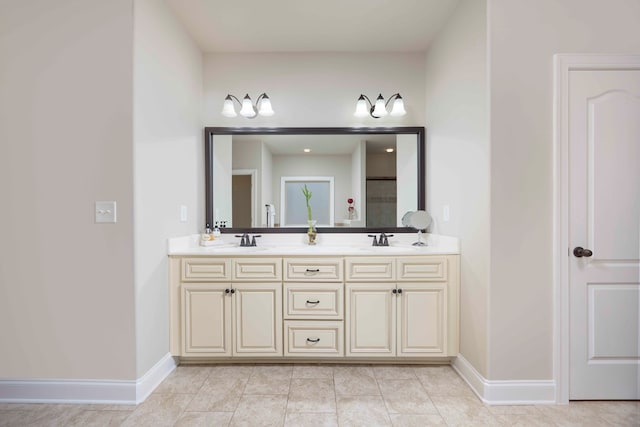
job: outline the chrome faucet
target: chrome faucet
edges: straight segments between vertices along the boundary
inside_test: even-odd
[[[394,237],[394,235],[393,234],[387,235],[385,232],[381,233],[378,241],[378,246],[389,246],[388,238],[390,237]]]

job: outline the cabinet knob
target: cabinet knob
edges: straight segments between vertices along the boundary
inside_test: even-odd
[[[230,293],[230,289],[225,289],[225,293],[228,294]]]
[[[231,294],[235,294],[236,290],[234,289],[232,289],[230,290]]]
[[[313,339],[309,338],[307,338],[306,341],[309,342],[314,343],[318,343],[320,340],[320,338]]]
[[[320,302],[319,300],[313,301],[307,300],[306,303],[309,304],[319,304]]]
[[[393,295],[394,294],[398,293],[398,290],[394,288],[392,291]]]
[[[307,268],[306,271],[306,273],[316,273],[320,272],[320,269],[311,269]]]
[[[401,294],[403,291],[401,288],[397,290],[398,294]]]

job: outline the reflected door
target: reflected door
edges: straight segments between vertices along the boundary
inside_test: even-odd
[[[569,173],[570,309],[570,399],[640,399],[640,394],[640,318],[639,314],[640,256],[640,70],[582,70],[570,72],[569,87]]]
[[[237,227],[248,228],[252,226],[252,175],[238,175],[234,174],[232,177],[232,223],[233,227]]]

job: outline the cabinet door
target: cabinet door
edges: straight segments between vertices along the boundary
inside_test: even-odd
[[[385,357],[394,356],[396,351],[396,294],[392,293],[396,286],[395,283],[346,283],[346,330],[347,356]]]
[[[446,356],[447,324],[447,302],[446,284],[442,283],[425,284],[421,283],[398,283],[398,289],[403,291],[397,294],[399,330],[398,343],[398,356],[415,357],[415,356],[438,355]]]
[[[231,288],[230,284],[196,283],[192,284],[181,284],[182,316],[182,354],[187,356],[231,357],[231,296],[224,291]]]
[[[237,283],[233,286],[235,290],[232,297],[234,308],[234,342],[233,355],[249,357],[266,356],[283,356],[282,337],[283,322],[282,317],[282,283]]]

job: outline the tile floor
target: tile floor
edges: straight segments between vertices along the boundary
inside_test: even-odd
[[[313,365],[297,365],[248,365],[180,366],[164,381],[146,401],[137,407],[124,405],[0,404],[0,426],[276,426],[556,426],[640,426],[640,402],[576,402],[561,406],[485,406],[449,366]]]

